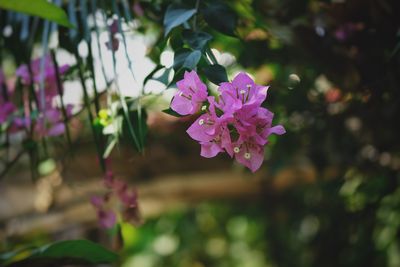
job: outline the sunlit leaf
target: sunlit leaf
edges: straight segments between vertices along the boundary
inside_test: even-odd
[[[66,27],[72,28],[73,26],[69,21],[65,11],[61,8],[51,3],[46,0],[17,0],[19,1],[11,0],[0,0],[0,8],[23,13],[39,17],[59,24]]]
[[[83,263],[90,264],[111,263],[116,261],[118,257],[116,254],[97,244],[87,240],[69,240],[67,241],[62,241],[41,247],[33,250],[29,253],[25,253],[26,257],[22,258],[18,257],[18,260],[11,259],[5,266],[61,266],[66,264]]]

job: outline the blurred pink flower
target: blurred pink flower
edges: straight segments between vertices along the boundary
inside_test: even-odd
[[[116,215],[113,211],[105,209],[105,203],[104,199],[98,196],[94,196],[92,197],[91,198],[91,203],[94,207],[96,209],[99,225],[102,228],[108,229],[113,227],[116,223],[117,220]]]
[[[105,206],[111,197],[115,197],[118,201],[122,209],[121,213],[124,221],[137,225],[142,222],[140,215],[138,204],[138,195],[136,189],[130,188],[127,183],[119,179],[115,178],[110,168],[108,159],[106,159],[106,167],[107,169],[104,178],[104,184],[110,191],[102,198],[98,196],[92,196],[91,201],[92,205],[95,207],[100,226],[104,228],[110,228],[116,223],[116,219],[115,212],[106,210]],[[108,226],[110,227],[103,227]]]
[[[119,48],[119,40],[116,36],[116,35],[118,32],[118,19],[114,19],[112,23],[108,26],[110,34],[110,40],[105,43],[106,47],[110,50],[113,51],[117,51]]]
[[[10,102],[6,101],[3,100],[1,96],[0,97],[0,124],[4,123],[15,110],[15,106]]]
[[[46,92],[50,94],[58,94],[57,86],[56,81],[57,81],[56,72],[53,62],[50,55],[46,55],[44,61],[44,76]],[[23,84],[28,85],[32,82],[28,66],[24,64],[19,66],[16,71],[16,75],[21,78]],[[33,83],[38,84],[40,81],[41,75],[40,70],[40,66],[42,58],[38,58],[31,61],[30,66],[32,71]],[[64,74],[69,70],[69,66],[70,65],[66,64],[59,67],[58,71],[60,75]]]

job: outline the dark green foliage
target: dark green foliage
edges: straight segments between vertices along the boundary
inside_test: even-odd
[[[185,48],[183,48],[175,52],[174,59],[174,63],[173,67],[175,71],[176,71],[182,68],[191,70],[195,68],[200,60],[202,54],[200,51],[196,50],[192,51],[192,50]]]
[[[235,36],[235,31],[237,24],[237,16],[235,12],[230,8],[222,1],[207,1],[202,11],[204,18],[209,25],[216,30],[226,35]]]
[[[209,34],[205,32],[199,31],[195,32],[188,30],[184,30],[182,34],[182,36],[185,41],[192,49],[197,50],[204,50],[204,49],[212,39],[213,37]]]
[[[177,117],[185,117],[181,115],[176,112],[170,108],[163,110],[164,113]]]
[[[39,248],[24,250],[13,253],[2,254],[0,257],[0,263],[4,264],[4,266],[33,266],[61,266],[73,264],[91,264],[91,265],[103,263],[110,263],[115,262],[118,258],[117,254],[114,253],[97,244],[87,240],[70,240],[66,241],[62,241],[44,246]]]
[[[228,80],[227,74],[225,68],[222,66],[217,64],[215,65],[210,65],[203,68],[202,69],[202,70],[207,78],[208,80],[217,85],[218,85],[223,82],[227,82]]]

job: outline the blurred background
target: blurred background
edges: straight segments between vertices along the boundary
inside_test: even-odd
[[[177,266],[207,267],[326,266],[400,266],[400,151],[399,130],[400,104],[400,2],[396,0],[324,0],[144,1],[68,1],[54,2],[66,12],[69,21],[78,27],[68,28],[31,16],[0,8],[1,83],[18,99],[21,85],[15,72],[18,66],[52,51],[59,65],[68,64],[71,69],[61,77],[64,92],[57,101],[73,105],[73,115],[64,121],[69,132],[59,136],[39,139],[26,133],[9,134],[10,124],[1,121],[0,178],[0,251],[5,252],[32,245],[41,245],[58,240],[86,238],[119,252],[120,260],[114,265],[126,267]],[[171,4],[180,4],[198,11],[194,26],[207,32],[212,38],[205,49],[204,58],[212,54],[231,80],[239,71],[247,71],[258,84],[271,85],[265,106],[275,114],[274,124],[283,124],[287,132],[284,136],[270,138],[262,168],[253,175],[224,154],[210,160],[200,157],[200,147],[185,132],[195,118],[177,118],[161,112],[168,107],[181,71],[177,66],[177,57],[182,47],[188,48],[183,30],[191,26],[192,21],[185,22],[165,37],[165,15]],[[139,208],[134,224],[125,221],[108,230],[99,228],[95,210],[90,203],[90,197],[108,192],[103,181],[102,158],[99,154],[99,141],[107,165],[117,178],[137,188]],[[101,107],[112,111],[117,94],[126,99],[134,128],[140,139],[135,145],[125,134],[104,133],[105,124],[100,127],[105,141],[96,132]],[[204,82],[210,77],[203,70],[203,58],[196,63]],[[115,37],[119,42],[119,49],[112,49],[104,43]],[[115,20],[119,23],[118,32],[110,29]],[[85,104],[86,93],[93,101]],[[0,105],[6,105],[4,94]]]

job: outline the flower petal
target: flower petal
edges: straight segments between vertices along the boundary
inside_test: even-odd
[[[222,151],[221,147],[217,144],[214,142],[201,142],[201,152],[200,154],[202,157],[209,158],[215,157],[218,153]]]

